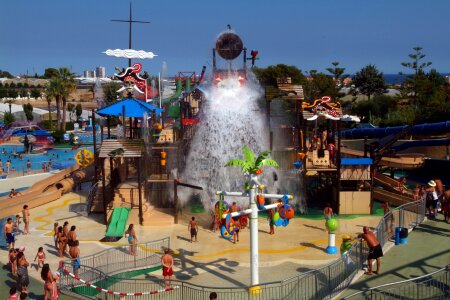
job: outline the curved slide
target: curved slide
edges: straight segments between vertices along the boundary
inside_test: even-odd
[[[374,182],[382,186],[385,190],[401,195],[408,196],[412,197],[412,192],[409,190],[405,188],[405,193],[403,193],[399,190],[398,185],[398,181],[386,175],[376,172],[374,174]]]
[[[182,80],[181,78],[180,78],[176,80],[176,89],[175,94],[167,98],[161,100],[162,105],[168,104],[177,100],[182,96],[183,85]],[[200,84],[203,80],[206,69],[205,65],[204,67],[203,65],[202,71],[200,77],[197,82],[195,82],[194,86],[191,90],[191,83],[189,79],[190,78],[186,79],[185,84],[185,92],[189,93],[194,88]]]
[[[375,200],[378,200],[383,202],[387,202],[392,206],[398,206],[415,201],[412,197],[398,194],[396,193],[376,188],[374,188],[373,191],[373,196]]]
[[[71,191],[77,182],[78,182],[93,175],[93,166],[82,169],[77,165],[71,166],[73,167],[68,168],[34,184],[29,188],[23,191],[21,191],[19,196],[12,198],[8,196],[2,197],[0,199],[0,219],[14,215],[22,211],[23,205],[27,204],[31,208],[43,205],[58,199],[64,194]]]
[[[383,174],[375,172],[374,175],[374,182],[382,186],[384,190],[376,188],[373,189],[373,193],[374,199],[384,202],[388,202],[390,205],[397,206],[414,201],[413,196],[411,192],[407,190],[407,192],[403,193],[399,190],[398,185],[398,181]]]
[[[404,129],[408,127],[408,124],[403,126],[390,127],[380,128],[358,128],[346,130],[342,131],[340,134],[342,138],[355,139],[362,139],[366,137],[371,138],[380,138],[399,132]],[[428,124],[424,124],[414,125],[411,132],[412,134],[421,135],[433,135],[443,133],[450,133],[450,121],[445,122],[441,122]]]
[[[175,94],[167,98],[163,99],[161,99],[161,104],[164,105],[168,104],[177,100],[182,94],[182,80],[180,79],[179,78],[176,82],[176,89]]]
[[[401,151],[410,148],[415,147],[419,147],[440,146],[445,146],[450,145],[450,138],[446,138],[448,139],[433,139],[421,140],[407,141],[399,145],[390,147],[396,151]]]
[[[130,212],[130,208],[114,208],[106,233],[106,237],[123,237]]]

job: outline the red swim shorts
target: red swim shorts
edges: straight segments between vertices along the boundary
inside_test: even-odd
[[[163,267],[163,276],[172,276],[173,274],[173,269],[171,268]]]

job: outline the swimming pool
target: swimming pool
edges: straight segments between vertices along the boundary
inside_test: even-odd
[[[27,161],[29,160],[31,164],[31,170],[37,170],[42,171],[42,165],[44,164],[48,167],[49,162],[51,162],[52,170],[64,169],[73,166],[76,162],[74,159],[75,154],[82,148],[89,149],[93,152],[93,147],[81,147],[76,150],[73,150],[69,148],[65,149],[51,149],[47,150],[46,154],[42,153],[36,154],[24,154],[24,147],[20,145],[15,146],[13,145],[0,145],[0,158],[4,172],[3,171],[3,178],[7,172],[7,161],[11,160],[10,173],[14,172],[17,178],[17,172],[22,172],[24,176],[27,171]],[[14,153],[22,153],[22,160]]]
[[[83,144],[93,144],[93,133],[91,132],[79,132],[73,134],[78,137],[78,141],[82,143]],[[96,133],[96,141],[97,143],[101,143],[101,133]],[[112,134],[110,136],[111,139],[116,139],[117,137],[116,135]],[[108,139],[108,135],[104,133],[103,135],[103,139]]]

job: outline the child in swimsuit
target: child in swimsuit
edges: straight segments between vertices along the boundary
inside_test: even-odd
[[[17,254],[15,249],[13,248],[12,247],[9,251],[9,262],[11,266],[11,271],[13,276],[17,276],[17,263],[16,258]]]
[[[38,260],[38,269],[43,266],[45,262],[46,257],[45,253],[43,249],[43,247],[39,247],[38,251],[35,257],[34,261],[36,261],[37,258]],[[41,265],[42,263],[42,266]]]

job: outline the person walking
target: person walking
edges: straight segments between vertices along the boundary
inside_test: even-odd
[[[164,250],[164,254],[161,259],[161,263],[163,268],[164,285],[164,289],[171,286],[171,279],[173,275],[173,258],[171,254],[169,254],[169,249],[167,248],[165,249]]]
[[[125,231],[125,236],[128,240],[129,245],[129,254],[134,256],[138,255],[136,253],[136,249],[137,239],[136,234],[134,228],[134,224],[130,224],[126,232]]]
[[[9,256],[8,254],[9,261],[11,268],[11,272],[13,276],[17,276],[17,253],[16,249],[12,248],[10,248],[9,251]]]
[[[233,243],[239,242],[239,235],[240,227],[239,216],[232,217],[232,218],[235,224],[235,232],[233,236]],[[239,211],[239,208],[236,202],[233,202],[231,206],[230,207],[230,213],[237,212]]]
[[[71,226],[71,228],[67,235],[67,243],[69,247],[69,251],[70,253],[70,249],[73,245],[73,243],[76,239],[77,241],[77,235],[75,231],[76,230],[76,226]]]
[[[428,186],[426,190],[426,207],[428,208],[428,212],[431,218],[432,217],[437,217],[438,197],[436,190],[436,183],[433,179],[428,182]]]
[[[27,289],[29,284],[29,280],[28,269],[29,264],[25,257],[24,252],[25,248],[21,247],[17,256],[17,266],[18,264],[17,272],[18,278],[17,276],[16,286],[17,290],[21,293],[28,293]]]
[[[69,254],[72,259],[73,274],[76,276],[78,276],[78,270],[79,270],[81,265],[80,256],[79,242],[78,240],[74,240],[72,244],[72,246],[69,251]]]
[[[369,248],[368,261],[368,272],[364,273],[367,275],[378,274],[380,273],[381,260],[381,257],[383,257],[383,251],[381,245],[374,234],[367,226],[363,226],[363,233],[358,235],[358,237],[364,239],[367,243]],[[372,260],[376,258],[377,266],[377,270],[372,272]]]
[[[332,208],[331,207],[330,203],[326,203],[326,205],[323,211],[323,213],[325,220],[331,219],[333,217],[334,213]]]
[[[29,232],[30,220],[30,214],[29,210],[28,205],[24,205],[23,208],[22,212],[24,224],[24,228],[23,233],[25,235],[31,233]]]
[[[44,300],[51,300],[52,280],[53,282],[52,274],[50,270],[49,264],[44,264],[41,271],[41,278],[44,282]]]
[[[58,230],[59,224],[60,223],[56,222],[54,224],[54,234],[53,236],[55,248],[57,250],[59,250],[58,243]]]
[[[7,245],[7,249],[9,249],[14,248],[15,244],[15,238],[13,233],[14,227],[14,225],[11,218],[8,218],[6,224],[4,225],[4,229],[3,231],[5,240],[6,240]]]
[[[189,223],[188,227],[188,231],[190,231],[191,238],[190,241],[192,243],[195,236],[195,242],[197,242],[197,238],[198,228],[197,222],[195,221],[195,217],[192,217],[190,222]]]
[[[384,202],[382,205],[383,211],[384,209],[384,214],[385,226],[389,237],[393,234],[394,230],[393,231],[394,223],[394,217],[390,207],[389,202]]]
[[[8,300],[18,300],[19,298],[19,293],[18,295],[16,287],[11,287],[9,293]]]
[[[209,296],[209,299],[212,300],[217,300],[218,298],[217,293],[215,292],[211,292]]]
[[[65,251],[64,250],[64,246],[66,242],[66,238],[64,235],[63,231],[63,227],[59,225],[58,230],[57,236],[59,252],[60,258],[64,258]]]
[[[39,247],[38,251],[35,257],[34,261],[36,261],[37,258],[38,260],[37,268],[38,270],[41,266],[42,263],[42,268],[45,263],[46,255],[43,249],[43,247]]]
[[[269,221],[270,233],[268,234],[273,235],[274,233],[274,223],[273,219],[274,211],[273,209],[269,209],[268,212],[268,219]]]
[[[63,234],[65,238],[65,242],[63,246],[64,250],[64,253],[67,253],[68,240],[69,226],[69,222],[67,221],[65,221],[63,225]]]

